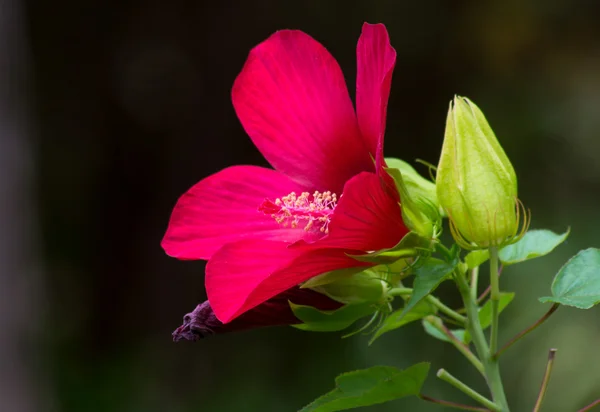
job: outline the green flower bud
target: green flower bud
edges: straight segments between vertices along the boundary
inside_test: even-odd
[[[401,209],[403,221],[410,230],[415,233],[424,238],[430,239],[438,236],[442,216],[440,212],[440,208],[433,184],[420,176],[410,165],[398,159],[391,159],[385,159],[389,167],[385,169],[394,181],[400,197]]]
[[[387,288],[387,284],[376,271],[368,269],[362,272],[358,273],[351,276],[339,278],[330,283],[323,284],[316,286],[311,286],[311,289],[324,294],[335,300],[346,304],[350,304],[370,302],[380,304],[385,302]],[[306,283],[303,287],[307,287]]]
[[[513,242],[518,233],[520,216],[523,209],[517,198],[517,179],[514,169],[480,109],[470,100],[460,97],[455,97],[454,102],[450,103],[443,146],[436,178],[436,189],[438,200],[450,219],[453,236],[460,246],[470,249],[504,245]],[[522,213],[526,224],[528,219],[526,213]]]

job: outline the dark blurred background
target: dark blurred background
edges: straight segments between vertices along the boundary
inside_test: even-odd
[[[369,347],[364,335],[341,340],[341,334],[315,334],[284,327],[219,336],[195,343],[172,344],[170,333],[204,296],[202,262],[180,262],[165,255],[159,245],[175,200],[195,182],[227,166],[237,164],[266,164],[239,124],[230,101],[230,89],[251,48],[280,28],[298,28],[317,38],[338,59],[354,96],[356,43],[363,21],[385,23],[398,54],[387,120],[386,155],[437,163],[448,103],[455,93],[470,97],[482,108],[518,172],[521,198],[533,212],[533,227],[562,231],[572,226],[571,239],[551,256],[505,270],[502,288],[519,292],[502,318],[515,320],[500,334],[503,342],[547,310],[536,298],[548,294],[552,277],[567,258],[586,246],[600,246],[598,207],[600,194],[600,1],[553,0],[488,2],[379,0],[375,1],[147,1],[1,0],[0,9],[0,410],[8,412],[52,411],[91,412],[294,411],[333,387],[333,379],[340,372],[380,364],[404,367],[420,361],[432,361],[432,372],[441,367],[482,389],[475,371],[446,344],[428,339],[418,323],[384,336]],[[504,356],[503,373],[514,412],[531,410],[541,380],[549,347],[560,348],[544,411],[571,412],[600,397],[599,310],[562,309],[542,328]],[[372,411],[440,411],[445,410],[413,399],[367,408]],[[431,374],[423,391],[431,396],[469,402]],[[440,290],[452,304],[459,300],[450,286]]]

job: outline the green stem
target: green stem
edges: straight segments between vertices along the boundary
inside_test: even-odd
[[[388,295],[393,296],[405,296],[410,295],[413,293],[413,289],[409,288],[397,287],[398,288],[393,288],[388,291]]]
[[[481,304],[489,294],[491,289],[491,285],[489,285],[479,297],[477,300],[477,304]],[[503,269],[503,265],[500,264],[498,270],[498,276],[500,277],[501,274]]]
[[[440,369],[437,373],[437,377],[453,386],[477,402],[489,409],[496,412],[502,412],[501,408],[493,402],[481,395],[453,376],[444,369]]]
[[[467,326],[478,354],[483,363],[487,383],[492,395],[494,402],[500,407],[500,411],[505,412],[510,412],[504,391],[497,360],[492,357],[482,328],[479,321],[478,308],[476,301],[472,299],[470,288],[463,273],[455,271],[455,279],[466,309],[467,317]]]
[[[547,389],[552,369],[557,349],[550,349],[548,356],[548,360],[545,373],[543,379],[537,399],[534,407],[533,412],[539,412]]]
[[[555,302],[548,311],[537,321],[526,329],[522,331],[513,338],[501,348],[492,356],[497,359],[501,354],[523,337],[538,327],[548,319],[561,305]]]
[[[470,283],[471,291],[471,295],[473,300],[476,300],[478,295],[477,293],[478,289],[479,268],[479,267],[480,266],[474,267],[476,268],[471,269],[471,285]]]
[[[461,325],[465,325],[467,320],[466,318],[444,304],[438,299],[432,295],[428,295],[425,299],[430,303],[438,308],[440,311],[456,321]],[[408,288],[402,288],[393,288],[388,291],[388,295],[393,296],[405,296],[412,295],[414,289]]]
[[[466,326],[467,318],[461,315],[441,302],[441,301],[432,295],[428,295],[426,298],[427,301],[438,308],[441,312],[445,314],[449,317],[457,321],[461,325]]]
[[[433,403],[451,408],[469,411],[480,412],[489,412],[490,410],[486,408],[477,407],[468,405],[461,404],[444,400],[433,398],[426,395],[420,394],[419,396],[422,400]]]
[[[461,341],[437,318],[433,316],[429,316],[425,318],[426,322],[436,329],[441,333],[447,337],[450,342],[460,353],[464,355],[466,359],[470,361],[470,362],[481,374],[485,376],[483,365],[479,359],[472,353],[468,346]]]
[[[495,355],[497,349],[499,322],[499,305],[500,295],[498,269],[498,249],[495,247],[490,247],[489,251],[490,253],[490,282],[491,292],[490,296],[492,311],[491,329],[490,338],[490,352]]]

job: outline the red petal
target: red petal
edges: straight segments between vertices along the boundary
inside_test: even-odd
[[[391,247],[397,244],[408,231],[402,220],[401,212],[399,204],[384,188],[378,176],[372,173],[364,172],[352,178],[346,185],[343,194],[336,207],[329,228],[329,236],[318,242],[319,247],[332,247],[354,249],[365,251],[374,251]]]
[[[266,197],[274,199],[288,194],[293,191],[303,191],[300,186],[284,175],[273,170],[254,166],[235,166],[223,170],[204,179],[195,185],[179,199],[173,211],[162,245],[168,255],[182,259],[208,259],[225,244],[247,238],[255,238],[287,241],[291,242],[304,238],[310,239],[312,235],[300,229],[285,229],[269,216],[257,210]]]
[[[234,107],[243,126],[257,147],[274,168],[313,190],[340,192],[345,182],[358,172],[375,170],[370,156],[375,156],[375,152],[370,152],[359,131],[356,118],[340,67],[328,51],[309,35],[299,31],[283,30],[276,33],[252,50],[244,67],[234,84],[232,94]]]
[[[369,266],[369,264],[357,261],[347,256],[357,251],[341,249],[288,248],[284,242],[260,240],[244,240],[223,246],[209,261],[206,268],[206,290],[211,305],[218,319],[226,323],[271,298],[319,274],[338,269],[360,266]]]
[[[358,121],[362,134],[369,143],[369,147],[376,155],[377,171],[383,164],[383,147],[387,108],[391,85],[392,75],[396,60],[396,52],[390,44],[388,33],[383,24],[373,24],[364,23],[357,47],[357,75],[356,108]]]

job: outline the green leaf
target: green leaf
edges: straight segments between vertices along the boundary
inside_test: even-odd
[[[398,322],[411,311],[419,302],[436,289],[439,284],[450,276],[452,272],[458,264],[458,258],[450,263],[434,258],[427,258],[422,264],[414,267],[415,278],[413,286],[413,292],[408,302],[399,317]]]
[[[570,233],[570,229],[561,235],[548,230],[533,230],[529,231],[517,242],[511,245],[506,246],[499,251],[499,257],[503,264],[508,265],[521,262],[549,254],[559,245],[565,241]]]
[[[419,249],[427,248],[429,243],[427,239],[420,237],[416,232],[409,232],[402,238],[398,244],[391,248],[378,251],[362,255],[347,255],[359,261],[384,264],[393,263],[402,258],[413,257],[417,256],[419,253]]]
[[[434,326],[427,319],[423,319],[422,324],[426,333],[435,338],[445,342],[450,342],[450,340],[445,334],[440,331]],[[466,338],[467,331],[463,329],[453,329],[455,330],[450,330],[454,335],[457,339],[466,344],[468,341]]]
[[[429,363],[420,363],[402,370],[393,367],[377,366],[362,370],[345,373],[336,378],[336,388],[319,398],[300,410],[300,412],[332,412],[373,405],[390,401],[413,395],[419,395],[422,386],[427,376],[429,369]]]
[[[385,333],[401,327],[407,324],[437,312],[437,308],[426,301],[421,301],[411,310],[408,313],[404,314],[402,308],[391,313],[375,333],[369,342],[369,346],[380,336]]]
[[[472,251],[465,256],[465,262],[468,268],[472,269],[479,266],[489,259],[489,249],[484,249],[482,250],[476,250]]]
[[[303,330],[324,332],[339,331],[351,326],[354,322],[363,317],[373,313],[377,310],[377,306],[371,303],[352,304],[344,306],[334,311],[322,311],[310,306],[299,305],[289,302],[291,308],[295,316],[305,323],[291,326]]]
[[[491,325],[492,319],[492,304],[490,299],[484,305],[479,311],[478,315],[480,323],[483,329],[487,328]],[[514,298],[515,294],[514,292],[501,292],[500,295],[498,311],[500,314]]]
[[[320,275],[314,277],[305,282],[301,286],[301,288],[312,288],[324,285],[335,282],[339,280],[346,279],[350,277],[355,274],[365,271],[365,269],[361,267],[354,267],[352,268],[348,268],[336,270],[324,273]]]
[[[590,248],[580,252],[569,260],[559,271],[555,277],[551,288],[553,296],[540,298],[540,302],[554,302],[582,309],[588,309],[600,302],[600,249]]]
[[[517,242],[502,248],[499,252],[499,258],[504,265],[510,265],[546,255],[553,251],[554,249],[566,240],[570,232],[570,229],[560,235],[548,230],[533,230],[529,231]],[[489,249],[483,249],[481,250],[475,250],[469,253],[465,257],[465,262],[470,270],[480,265],[489,259]]]
[[[490,327],[492,319],[492,307],[491,302],[489,299],[484,305],[484,306],[479,309],[478,316],[482,329]],[[514,292],[501,292],[500,297],[498,311],[499,315],[503,311],[514,298],[515,294]],[[464,334],[463,341],[466,345],[471,342],[471,336],[468,330]]]

